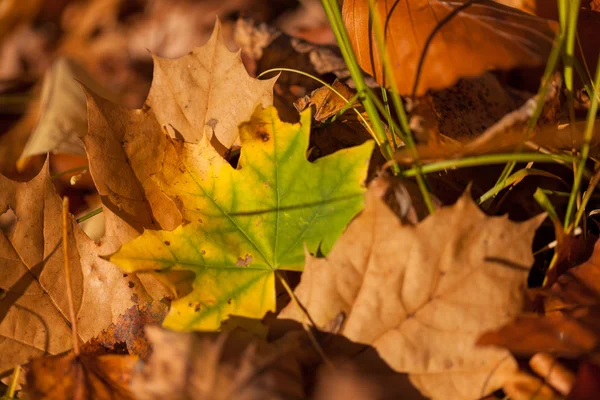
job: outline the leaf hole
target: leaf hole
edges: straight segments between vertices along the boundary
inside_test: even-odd
[[[8,208],[6,212],[0,214],[0,229],[5,235],[9,235],[14,229],[18,220],[17,216],[12,209]]]

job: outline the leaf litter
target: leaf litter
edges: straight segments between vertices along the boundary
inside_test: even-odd
[[[400,144],[396,156],[406,171],[449,163],[427,177],[436,212],[429,216],[418,185],[405,177],[392,177],[364,126],[374,123],[354,89],[355,85],[320,2],[305,0],[299,8],[269,0],[206,2],[140,2],[126,7],[118,0],[96,0],[88,3],[64,2],[54,8],[32,2],[26,9],[8,8],[0,19],[15,30],[0,45],[0,68],[3,123],[0,127],[0,330],[0,371],[6,379],[17,364],[26,369],[22,394],[34,398],[245,398],[249,399],[500,398],[596,398],[598,376],[598,303],[595,242],[597,133],[582,119],[593,104],[588,77],[575,77],[574,120],[564,75],[554,73],[538,120],[540,70],[516,66],[544,66],[558,28],[558,8],[537,1],[476,4],[429,2],[435,15],[420,14],[424,2],[413,0],[383,11],[386,42],[408,44],[389,47],[398,86],[405,102],[417,151],[403,146],[399,110],[386,108],[393,91],[382,77],[380,56],[368,28],[368,1],[344,1],[344,17],[359,64],[375,78],[368,80],[389,142]],[[550,199],[554,224],[563,217],[572,182],[571,160],[555,166],[538,163],[524,166],[479,208],[471,198],[492,188],[502,169],[481,165],[455,172],[450,162],[526,151],[576,157],[581,146],[590,146],[583,184],[590,180],[577,229],[552,226],[532,198],[537,189]],[[91,240],[72,216],[67,219],[75,319],[69,315],[61,245],[60,196],[71,197],[74,215],[91,210],[87,199],[96,196],[96,210],[81,219],[104,221],[102,231]],[[592,71],[599,47],[587,38],[597,22],[598,5],[593,1],[582,1],[577,29],[583,52],[575,51],[582,68]],[[279,70],[257,80],[262,71],[284,67],[310,74],[342,93],[341,97],[309,76]],[[432,38],[418,82],[414,80],[427,37],[438,25],[439,33]],[[40,78],[46,74],[55,88],[40,106]],[[442,27],[435,21],[453,11],[458,15]],[[44,23],[61,27],[51,36],[39,29]],[[403,21],[402,6],[414,11],[413,20]],[[83,87],[63,68],[71,66]],[[72,338],[73,322],[78,324],[76,344]],[[519,223],[497,213],[506,210]]]

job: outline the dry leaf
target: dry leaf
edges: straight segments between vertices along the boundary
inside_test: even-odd
[[[155,327],[146,327],[146,333],[154,349],[152,355],[142,370],[133,375],[132,390],[139,399],[156,400],[168,398],[173,400],[196,399],[284,400],[305,398],[298,353],[303,333],[289,337],[277,344],[270,344],[238,331],[218,334],[178,333]]]
[[[46,73],[41,95],[41,102],[40,119],[35,129],[31,134],[21,156],[21,162],[25,162],[27,158],[35,155],[49,153],[84,154],[83,146],[80,137],[87,135],[87,123],[85,95],[81,87],[82,84],[106,98],[116,101],[116,96],[94,80],[84,69],[74,62],[66,58],[59,58]]]
[[[342,82],[336,79],[332,85],[332,87],[339,93],[336,93],[327,87],[324,86],[315,90],[309,95],[297,100],[294,104],[295,108],[300,112],[311,106],[315,106],[315,111],[313,115],[314,121],[323,122],[336,114],[347,105],[347,100],[350,100],[355,94],[349,87]],[[352,106],[359,105],[355,101]]]
[[[160,301],[153,301],[152,303],[141,306],[137,305],[132,307],[119,317],[117,322],[112,324],[98,335],[83,346],[83,352],[90,354],[94,353],[103,354],[107,352],[119,352],[126,350],[128,354],[135,355],[143,359],[147,358],[151,352],[150,344],[145,337],[144,332],[145,326],[153,324],[161,324],[168,311],[168,303]]]
[[[600,276],[600,241],[596,241],[594,252],[588,261],[563,273],[549,289],[539,292],[544,301],[545,314],[525,314],[506,325],[494,331],[487,332],[479,338],[478,343],[482,345],[491,345],[504,347],[519,355],[531,355],[538,352],[545,352],[564,357],[576,358],[585,356],[600,364],[600,353],[598,349],[600,345],[600,285],[598,277]]]
[[[600,307],[597,306],[570,312],[554,312],[547,315],[526,314],[519,317],[497,330],[484,333],[478,340],[478,344],[484,346],[492,345],[506,348],[516,355],[529,356],[539,352],[546,352],[565,357],[574,358],[586,355],[600,359],[600,355],[596,349],[600,342]]]
[[[89,133],[82,138],[88,158],[89,168],[98,192],[102,198],[103,206],[109,209],[123,221],[129,231],[133,228],[136,232],[122,232],[122,237],[127,238],[124,242],[133,239],[145,229],[164,229],[171,230],[181,224],[181,215],[174,204],[160,189],[150,176],[160,171],[162,158],[169,141],[165,134],[159,134],[161,128],[151,108],[145,108],[141,110],[127,110],[87,91]]]
[[[168,130],[172,137],[179,136],[190,142],[198,142],[206,132],[209,139],[214,135],[220,144],[228,149],[239,142],[237,125],[249,119],[256,107],[272,105],[272,92],[275,79],[261,81],[250,77],[243,66],[239,52],[231,53],[223,43],[220,24],[217,20],[212,36],[208,42],[185,56],[176,60],[168,60],[154,56],[154,74],[147,104],[153,110],[159,123]]]
[[[451,86],[460,78],[476,76],[490,69],[509,69],[519,66],[535,66],[544,64],[552,46],[557,27],[555,23],[524,13],[512,8],[489,2],[476,2],[460,12],[435,35],[428,49],[416,90],[416,95],[422,95],[430,89],[436,90]],[[419,61],[429,35],[445,17],[464,4],[465,0],[450,2],[435,0],[412,0],[408,1],[378,1],[377,8],[385,32],[386,50],[393,68],[397,88],[402,95],[412,94]],[[382,71],[382,64],[372,27],[369,22],[369,0],[345,0],[343,6],[343,18],[359,63],[364,70],[374,76],[380,84],[386,86]]]
[[[62,204],[50,180],[47,161],[39,175],[29,182],[17,183],[0,175],[0,214],[10,208],[18,219],[12,231],[6,235],[0,232],[0,286],[4,294],[0,302],[0,354],[0,371],[4,371],[18,364],[26,363],[30,358],[59,353],[69,349],[72,345],[68,316],[68,310],[61,243],[61,216]],[[115,266],[101,258],[119,248],[125,239],[137,236],[137,232],[112,213],[110,209],[106,209],[107,233],[98,244],[87,237],[73,219],[69,245],[75,308],[79,327],[79,336],[82,342],[89,340],[117,319],[125,311],[136,304],[152,301],[149,292],[158,299],[169,293],[151,277],[126,276]]]
[[[31,362],[27,376],[27,385],[25,390],[28,398],[43,400],[63,400],[67,399],[80,400],[134,400],[135,398],[131,393],[129,387],[133,369],[138,360],[136,356],[113,355],[107,355],[96,357],[83,354],[77,357],[70,352],[65,355],[55,356],[36,359]]]
[[[410,372],[412,381],[425,395],[435,398],[478,398],[499,388],[508,374],[516,371],[516,363],[506,351],[475,348],[475,341],[479,333],[507,322],[521,311],[528,272],[532,264],[531,241],[541,218],[515,224],[504,217],[486,217],[466,194],[454,206],[442,208],[415,227],[402,225],[372,189],[367,195],[367,205],[364,211],[349,227],[327,258],[319,259],[308,256],[300,285],[296,289],[297,296],[319,328],[326,330],[340,314],[346,317],[340,333],[353,341],[372,345],[397,372]],[[305,314],[291,303],[280,313],[281,318],[305,319]]]

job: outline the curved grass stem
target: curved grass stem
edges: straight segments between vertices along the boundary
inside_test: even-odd
[[[317,77],[313,75],[299,70],[288,68],[273,68],[262,72],[256,77],[259,78],[269,73],[274,72],[290,72],[306,76],[312,79],[326,87],[339,97],[344,101],[349,108],[353,103],[352,99],[348,100],[337,90],[333,86],[329,84]],[[371,126],[364,117],[358,110],[354,109],[354,111],[365,127],[369,132],[369,133],[374,139],[379,147],[380,145],[379,138],[373,130]]]

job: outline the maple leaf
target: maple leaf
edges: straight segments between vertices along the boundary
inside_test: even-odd
[[[516,363],[507,351],[474,348],[478,333],[505,323],[521,311],[528,272],[532,264],[531,241],[541,218],[515,224],[504,217],[486,217],[466,194],[453,207],[443,207],[416,226],[404,226],[378,196],[381,190],[377,185],[368,191],[366,209],[353,221],[326,259],[318,259],[308,255],[304,273],[295,293],[319,328],[326,330],[341,316],[344,321],[340,333],[353,341],[372,345],[389,365],[397,371],[410,373],[411,381],[427,396],[435,398],[478,398],[499,388],[505,375],[516,371]],[[289,304],[279,316],[303,321],[307,315],[294,304]]]
[[[552,47],[557,26],[553,21],[548,21],[493,2],[475,3],[459,10],[467,1],[412,0],[401,2],[377,2],[377,9],[385,34],[386,51],[392,66],[398,91],[403,95],[417,94],[422,95],[430,89],[441,89],[452,85],[461,78],[476,76],[491,69],[509,69],[519,66],[530,66],[543,65]],[[345,0],[343,6],[343,18],[360,66],[367,72],[373,75],[380,84],[386,85],[382,70],[383,65],[370,21],[368,0]],[[415,81],[420,59],[429,36],[435,30],[442,20],[458,10],[454,18],[442,26],[430,42],[418,82]]]
[[[63,254],[60,247],[61,239],[61,216],[62,204],[49,177],[48,160],[41,172],[29,182],[23,183],[14,182],[0,175],[0,214],[10,208],[15,213],[17,221],[12,231],[6,234],[0,231],[0,286],[3,294],[0,303],[0,350],[3,356],[0,360],[0,372],[27,361],[31,358],[47,354],[55,354],[68,350],[72,346],[63,261]],[[91,241],[72,218],[69,239],[70,262],[73,268],[72,278],[75,311],[77,315],[80,341],[84,342],[95,336],[103,329],[117,320],[118,316],[137,303],[148,303],[154,296],[160,298],[169,293],[151,277],[126,276],[116,267],[100,257],[112,253],[125,241],[137,236],[137,231],[106,208],[107,233],[98,243]]]
[[[306,160],[310,125],[310,112],[302,112],[300,124],[288,124],[280,121],[274,107],[257,109],[250,121],[240,125],[240,135],[243,145],[237,169],[232,168],[216,151],[206,138],[197,145],[171,140],[162,157],[162,170],[152,178],[159,180],[162,190],[178,204],[185,220],[191,222],[172,231],[146,231],[142,236],[123,246],[110,260],[127,272],[164,270],[169,271],[192,271],[196,274],[192,292],[172,303],[171,310],[164,322],[165,326],[183,330],[215,330],[229,314],[261,319],[266,312],[275,310],[274,278],[277,270],[301,270],[303,265],[303,246],[315,253],[319,247],[326,253],[351,219],[363,206],[364,180],[373,143],[369,141],[360,146],[340,151],[311,163]]]
[[[189,142],[198,142],[207,133],[210,139],[214,134],[219,143],[227,149],[239,143],[237,127],[241,122],[248,120],[257,106],[270,106],[273,101],[273,86],[276,79],[262,80],[251,78],[244,68],[239,51],[234,53],[228,50],[223,41],[220,24],[217,19],[212,36],[204,46],[196,48],[189,54],[175,60],[169,60],[154,56],[154,76],[146,104],[153,109],[159,123],[167,129],[173,138],[178,134]]]

